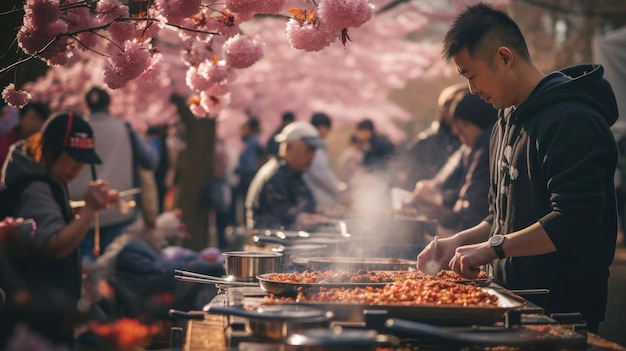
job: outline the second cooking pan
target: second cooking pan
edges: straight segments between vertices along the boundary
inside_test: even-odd
[[[260,339],[273,340],[283,340],[295,332],[306,329],[321,328],[327,328],[333,316],[332,312],[328,312],[323,310],[306,306],[280,305],[261,306],[254,310],[245,310],[241,308],[227,307],[212,305],[208,305],[204,307],[204,312],[197,311],[193,312],[186,312],[175,310],[169,310],[170,316],[181,319],[204,320],[205,313],[218,314],[233,316],[237,316],[247,318],[252,335]]]

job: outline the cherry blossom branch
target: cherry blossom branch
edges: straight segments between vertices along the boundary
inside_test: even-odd
[[[0,74],[2,74],[7,71],[11,69],[36,57],[43,52],[60,37],[58,34],[57,36],[47,43],[44,47],[33,54],[23,59],[19,60],[12,64],[8,66],[1,69],[0,70]]]
[[[78,37],[74,36],[72,36],[73,39],[86,49],[94,53],[103,57],[109,57],[109,56],[102,53],[84,44]],[[111,43],[115,44],[121,50],[123,50],[120,46],[113,42]],[[92,33],[97,35],[99,35],[96,33]],[[104,38],[107,39],[109,38]]]
[[[10,14],[16,12],[22,12],[24,11],[23,8],[17,8],[15,7],[11,10],[9,10],[5,12],[0,13],[0,16],[2,16]]]
[[[191,32],[207,34],[216,35],[220,35],[220,33],[216,32],[206,31],[195,29],[193,29],[178,25],[169,23],[165,23],[166,25],[177,28],[183,30]]]
[[[42,53],[57,40],[65,36],[71,37],[77,41],[76,35],[85,32],[91,32],[105,39],[110,40],[105,37],[97,33],[96,31],[107,28],[115,22],[126,21],[159,21],[153,18],[136,18],[120,17],[102,25],[83,29],[82,29],[71,32],[63,33],[58,34],[41,49],[27,57],[16,62],[6,67],[0,69],[0,74],[10,70],[17,66],[30,60],[36,57]],[[183,30],[200,33],[215,35],[219,35],[218,32],[205,31],[188,28],[181,26],[167,23],[165,24]],[[114,43],[120,50],[124,50],[120,46]],[[90,49],[86,46],[79,41],[80,44]]]

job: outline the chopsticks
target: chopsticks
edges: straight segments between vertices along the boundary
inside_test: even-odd
[[[99,211],[95,213],[94,222],[95,220],[94,227],[94,245],[93,252],[94,256],[98,257],[100,253],[100,234],[99,215]],[[91,163],[91,169],[92,181],[96,182],[97,178],[96,173],[95,164]]]
[[[255,282],[241,282],[233,281],[220,277],[211,276],[198,273],[180,270],[176,269],[175,272],[183,275],[175,275],[175,279],[180,281],[198,283],[215,284],[237,285],[242,286],[259,286],[259,284]]]
[[[141,193],[141,189],[139,188],[133,188],[131,189],[130,189],[119,192],[118,196],[121,198],[135,195]],[[84,200],[81,200],[77,201],[70,201],[70,207],[74,209],[75,208],[85,207],[85,202]],[[134,202],[132,200],[128,202],[130,203]],[[130,206],[128,207],[132,207],[134,206]]]

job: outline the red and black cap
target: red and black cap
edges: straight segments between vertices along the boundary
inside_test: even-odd
[[[71,157],[78,162],[88,164],[102,164],[101,160],[95,151],[95,142],[92,128],[82,116],[73,112],[61,112],[50,118],[43,128],[43,141],[44,145],[53,149],[65,151]]]

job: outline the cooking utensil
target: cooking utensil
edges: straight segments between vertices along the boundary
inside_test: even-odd
[[[269,293],[280,296],[296,296],[299,289],[304,289],[319,288],[323,287],[328,288],[346,288],[369,287],[381,287],[394,283],[392,282],[378,282],[356,283],[301,283],[282,281],[271,280],[270,278],[273,273],[260,275],[256,277],[262,289]]]
[[[133,188],[127,190],[121,191],[118,193],[118,197],[121,198],[135,195],[141,193],[141,189],[139,188]],[[70,206],[73,208],[83,207],[85,206],[85,202],[84,200],[81,200],[77,201],[70,201]]]
[[[441,270],[441,266],[437,260],[438,253],[437,248],[438,250],[438,237],[439,236],[435,235],[431,243],[430,253],[430,257],[426,264],[424,268],[426,274],[433,276],[437,274]]]
[[[281,245],[286,246],[290,246],[302,244],[312,244],[325,245],[329,247],[329,249],[335,249],[340,245],[345,244],[349,241],[345,238],[339,237],[314,237],[300,238],[291,240],[283,239],[277,237],[269,236],[261,236],[257,235],[252,238],[257,243],[272,243]]]
[[[332,311],[335,315],[336,320],[355,322],[364,322],[363,311],[368,310],[387,310],[389,317],[440,325],[491,325],[501,320],[507,311],[520,307],[524,304],[520,299],[500,292],[492,288],[480,288],[486,292],[498,296],[498,306],[483,306],[485,307],[448,305],[384,304],[359,304],[324,302],[307,301],[303,302],[287,302],[283,304],[292,304],[317,308]]]
[[[214,277],[218,279],[197,278],[199,277],[183,276],[175,275],[175,279],[180,281],[193,283],[210,284],[217,284],[231,286],[258,286],[258,284],[254,282],[244,282],[234,281],[226,279]]]
[[[522,348],[534,346],[541,346],[545,347],[552,346],[559,348],[568,348],[578,349],[586,346],[586,336],[572,331],[564,331],[564,335],[559,336],[553,333],[537,331],[533,329],[515,330],[499,329],[474,330],[466,332],[453,331],[438,327],[422,323],[398,319],[390,319],[385,322],[388,330],[395,335],[414,337],[419,336],[424,336],[442,340],[447,344],[462,346],[514,346]]]
[[[225,260],[225,268],[226,274],[235,278],[240,281],[250,281],[255,280],[257,275],[272,272],[276,272],[280,266],[282,255],[281,253],[269,252],[258,252],[236,251],[229,252],[224,252]]]
[[[378,334],[375,330],[365,330],[349,329],[338,327],[330,329],[313,329],[303,330],[290,336],[286,342],[288,350],[327,351],[354,351],[369,350],[373,351],[380,347],[393,347],[399,345],[399,339],[395,336]]]
[[[508,290],[511,292],[520,295],[534,295],[549,294],[550,290],[549,289],[541,288],[538,288],[534,289],[518,289]]]
[[[248,323],[253,335],[263,339],[278,340],[283,340],[290,335],[297,331],[305,329],[320,328],[328,327],[333,316],[331,312],[304,306],[292,306],[282,305],[262,306],[253,311],[250,311],[238,308],[232,308],[213,305],[207,305],[204,309],[205,313],[223,314],[248,318]]]
[[[339,269],[377,270],[392,271],[405,271],[414,270],[417,265],[417,261],[405,259],[377,257],[311,257],[306,260],[307,265],[310,270],[316,270],[323,271]]]

